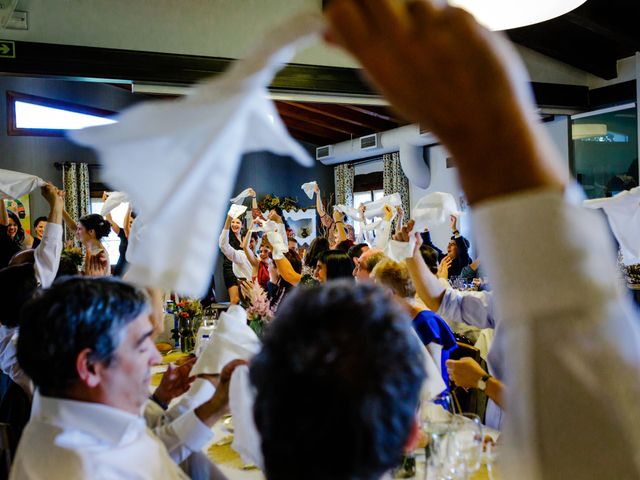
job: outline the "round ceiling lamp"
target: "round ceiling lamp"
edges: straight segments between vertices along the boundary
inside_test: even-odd
[[[582,5],[587,0],[449,0],[450,4],[464,9],[473,14],[477,21],[492,30],[504,30],[526,26],[546,21],[567,13]]]

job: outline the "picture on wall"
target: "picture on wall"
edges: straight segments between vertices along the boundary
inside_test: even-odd
[[[22,227],[26,233],[31,234],[30,200],[29,195],[25,195],[19,199],[5,200],[5,203],[8,211],[10,211],[17,215],[20,220]]]

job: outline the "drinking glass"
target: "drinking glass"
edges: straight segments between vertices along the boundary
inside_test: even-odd
[[[478,470],[481,464],[483,444],[483,429],[481,421],[477,415],[468,413],[456,415],[454,419],[455,426],[452,430],[447,444],[449,461],[451,465],[451,472],[454,479],[469,479],[470,475]]]

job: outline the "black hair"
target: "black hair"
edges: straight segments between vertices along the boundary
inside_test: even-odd
[[[251,361],[250,378],[256,390],[254,418],[261,437],[266,477],[272,480],[298,480],[304,470],[304,480],[376,480],[399,463],[415,418],[421,386],[425,376],[422,352],[408,316],[386,291],[375,285],[338,281],[315,287],[294,290],[283,302],[265,334],[262,351]]]
[[[326,266],[326,277],[327,281],[332,280],[336,280],[342,278],[347,278],[353,280],[353,263],[348,255],[344,251],[338,250],[329,250],[324,252],[319,256],[318,260]]]
[[[23,264],[13,265],[0,270],[0,304],[2,304],[2,313],[1,322],[4,326],[12,328],[18,325],[20,316],[20,312],[25,303],[33,296],[36,291],[38,286],[33,263],[21,263]]]
[[[366,243],[361,243],[354,245],[350,248],[349,249],[347,253],[352,260],[352,262],[355,258],[359,258],[362,254],[365,247],[369,247],[370,246]]]
[[[354,244],[353,240],[347,239],[338,243],[335,248],[336,250],[340,250],[346,253],[350,250],[351,246],[352,248]]]
[[[436,274],[438,270],[438,254],[435,249],[426,245],[420,246],[420,252],[423,259],[425,263],[429,269],[433,274]]]
[[[33,225],[34,230],[36,229],[39,224],[39,223],[48,221],[48,218],[45,216],[39,216],[41,217],[37,217],[34,222]]]
[[[111,228],[111,224],[100,215],[98,214],[90,214],[84,216],[79,219],[79,221],[86,230],[93,230],[95,233],[98,240],[110,234]]]
[[[62,277],[78,275],[79,272],[77,264],[68,256],[62,255],[60,259],[58,270],[55,278],[57,279]]]
[[[324,237],[316,237],[311,243],[305,257],[305,265],[310,268],[315,269],[317,263],[318,257],[321,253],[330,249],[330,245],[328,239]]]
[[[20,244],[24,241],[25,235],[25,233],[19,218],[16,214],[10,211],[7,212],[7,213],[9,217],[13,220],[17,227],[17,232],[13,240],[16,243]]]
[[[23,307],[20,322],[20,334],[18,338],[17,355],[20,366],[44,395],[60,396],[79,380],[76,365],[77,356],[84,349],[91,349],[93,361],[109,365],[121,340],[123,331],[128,324],[149,308],[149,301],[145,292],[112,277],[98,278],[72,277],[56,281],[52,287],[41,291]]]

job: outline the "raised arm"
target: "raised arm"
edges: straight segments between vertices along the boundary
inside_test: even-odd
[[[62,242],[62,227],[63,197],[62,192],[51,184],[47,184],[41,188],[41,192],[46,201],[49,203],[50,209],[45,230],[40,243],[34,251],[34,261],[36,276],[41,287],[46,288],[52,284],[56,276],[58,269],[63,245]]]
[[[274,261],[278,271],[278,273],[284,280],[293,285],[297,285],[301,280],[301,274],[297,273],[293,268],[290,262],[285,256],[280,259],[274,259]]]
[[[422,244],[422,237],[417,233],[412,233],[414,223],[411,219],[407,225],[401,228],[394,237],[395,241],[409,242],[410,235],[414,235],[416,242],[412,256],[406,259],[406,264],[419,297],[431,311],[438,311],[445,293],[445,287],[429,269],[424,260],[420,252],[420,247]]]
[[[70,230],[71,230],[75,233],[77,229],[77,223],[65,209],[63,209],[63,219],[66,224]]]
[[[345,227],[344,220],[345,216],[339,211],[334,209],[333,216],[334,221],[338,235],[338,243],[347,240],[347,235]]]
[[[252,235],[252,229],[250,228],[245,235],[242,242],[242,247],[245,254],[250,263],[254,270],[258,269],[260,262],[256,257],[254,253],[249,247],[250,240]],[[256,218],[252,221],[252,226],[258,223]]]

